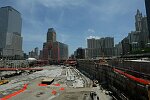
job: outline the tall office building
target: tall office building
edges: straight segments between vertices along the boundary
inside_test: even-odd
[[[113,48],[114,46],[114,38],[112,37],[105,37],[104,42],[104,47],[107,48]]]
[[[68,59],[68,45],[65,44],[60,42],[54,42],[53,45],[53,47],[51,51],[52,52],[51,55],[51,59],[57,61],[64,60]]]
[[[148,24],[147,17],[143,17],[142,20],[142,33],[140,37],[141,41],[141,45],[142,45],[143,42],[145,46],[144,47],[150,47],[150,43],[149,45],[150,41],[149,35],[150,33],[148,29]],[[142,46],[140,46],[142,47],[144,46]]]
[[[49,28],[47,34],[47,42],[56,42],[56,33],[54,29],[55,28]]]
[[[128,35],[128,36],[123,39],[121,43],[122,43],[122,54],[124,55],[133,54],[131,53],[142,52],[140,51],[150,47],[150,38],[147,36],[149,36],[148,25],[148,21],[147,17],[142,15],[142,14],[138,9],[137,12],[135,16],[135,31],[131,31]],[[117,47],[116,45],[116,47],[115,50]]]
[[[87,39],[87,47],[90,48],[95,48],[96,47],[95,42],[95,38],[90,38],[92,39]]]
[[[137,14],[135,16],[135,25],[136,31],[141,31],[142,29],[142,25],[141,27],[142,23],[141,25],[142,21],[142,14],[139,10],[138,8],[137,10]]]
[[[122,54],[122,45],[120,41],[119,43],[115,45],[114,51],[114,55],[117,56],[121,56]]]
[[[40,50],[39,59],[43,59],[43,50]]]
[[[109,57],[113,56],[114,52],[114,38],[112,37],[104,37],[106,38],[94,39],[96,38],[87,39],[87,45],[86,54],[86,58],[93,58],[102,57],[103,55],[104,53],[104,55]]]
[[[21,57],[19,56],[23,56],[22,47],[22,40],[21,33],[22,21],[21,14],[16,10],[10,6],[5,6],[7,7],[1,7],[0,10],[0,52],[1,52],[0,54],[4,57],[14,58],[17,59]]]
[[[122,55],[126,55],[130,54],[131,50],[131,44],[129,43],[129,39],[130,38],[126,37],[121,41],[122,47]]]
[[[90,58],[95,58],[99,55],[96,53],[96,39],[94,38],[89,38],[91,39],[87,39],[87,50],[86,48],[87,52],[87,57]]]
[[[85,49],[81,48],[77,48],[79,49],[76,49],[75,54],[74,54],[76,59],[85,59]]]
[[[29,57],[39,59],[39,52],[38,54],[39,51],[37,46],[36,48],[33,48],[35,49],[30,52],[29,53]]]
[[[47,34],[47,42],[43,43],[43,48],[42,52],[43,51],[41,55],[42,55],[42,59],[48,60],[52,60],[56,61],[65,60],[68,58],[68,45],[65,44],[60,42],[56,41],[56,30],[55,32],[54,28],[49,28]]]
[[[127,37],[129,41],[130,46],[131,44],[131,48],[132,52],[134,50],[139,50],[140,48],[140,35],[142,35],[141,31],[131,31],[130,34],[129,32]],[[127,42],[122,42],[125,43]],[[143,33],[143,35],[144,35],[144,34]],[[125,40],[124,39],[124,41],[125,41]]]
[[[130,38],[129,39],[130,44],[132,45],[132,49],[137,49],[135,50],[147,47],[147,43],[149,43],[149,41],[148,34],[149,36],[148,28],[147,17],[143,16],[145,17],[143,17],[141,12],[138,10],[137,11],[137,12],[135,16],[135,26],[136,30],[131,32],[129,35]]]
[[[36,47],[35,49],[34,47],[35,56],[38,56],[38,47]]]
[[[114,55],[114,38],[112,37],[105,37],[104,41],[104,45],[102,46],[104,46],[103,50],[104,54],[105,55],[110,57]]]
[[[145,0],[146,11],[147,15],[148,28],[149,32],[149,39],[150,37],[150,0]]]

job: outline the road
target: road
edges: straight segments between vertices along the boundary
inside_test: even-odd
[[[21,89],[21,87],[22,89],[24,84],[28,84],[27,88],[23,91],[20,93],[9,98],[9,100],[92,100],[91,96],[90,98],[90,93],[91,91],[95,91],[99,97],[100,99],[98,100],[109,100],[113,99],[111,97],[107,95],[98,88],[96,89],[92,87],[92,81],[81,73],[76,69],[73,67],[58,66],[52,65],[53,66],[49,66],[41,67],[45,70],[35,72],[31,74],[25,74],[18,76],[12,77],[14,78],[10,78],[9,77],[10,81],[8,84],[2,85],[0,87],[0,98],[8,96],[13,93]],[[50,85],[43,86],[39,86],[39,83],[40,85],[42,79],[44,78],[47,77],[54,78],[54,82]],[[97,100],[95,95],[95,99],[93,100]]]

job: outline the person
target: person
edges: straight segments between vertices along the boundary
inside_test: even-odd
[[[97,100],[99,100],[99,97],[97,95]]]

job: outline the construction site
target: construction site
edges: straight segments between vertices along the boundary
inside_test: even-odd
[[[79,70],[74,67],[70,66],[67,67],[63,65],[52,65],[48,66],[38,67],[30,69],[28,68],[24,69],[12,70],[8,69],[3,71],[1,71],[1,80],[7,80],[7,82],[3,84],[0,85],[0,96],[1,100],[50,100],[112,100],[113,97],[108,94],[112,92],[104,89],[97,83],[93,88],[93,81],[80,72]],[[18,73],[19,74],[14,74],[14,73]],[[2,67],[1,70],[3,69]]]

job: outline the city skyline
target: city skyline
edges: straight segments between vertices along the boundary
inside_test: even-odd
[[[22,15],[23,21],[22,34],[24,38],[23,43],[23,49],[26,53],[36,46],[40,48],[41,50],[42,46],[42,43],[45,42],[46,36],[46,32],[45,30],[50,27],[54,27],[56,30],[58,34],[57,40],[58,40],[65,43],[69,45],[69,54],[73,53],[74,50],[79,47],[86,47],[86,41],[87,37],[92,36],[101,36],[99,37],[113,36],[115,40],[115,44],[121,41],[128,33],[135,29],[134,24],[135,23],[134,16],[138,8],[145,16],[145,5],[144,1],[139,1],[135,0],[131,1],[129,0],[123,1],[115,0],[103,1],[105,0],[97,1],[93,1],[93,2],[82,0],[79,2],[72,0],[69,2],[68,0],[64,1],[56,0],[46,0],[42,1],[38,0],[36,2],[34,1],[28,0],[25,2],[22,0],[15,0],[15,2],[11,2],[11,0],[2,0],[0,4],[1,8],[2,6],[6,6],[8,5],[13,7],[19,11]]]

